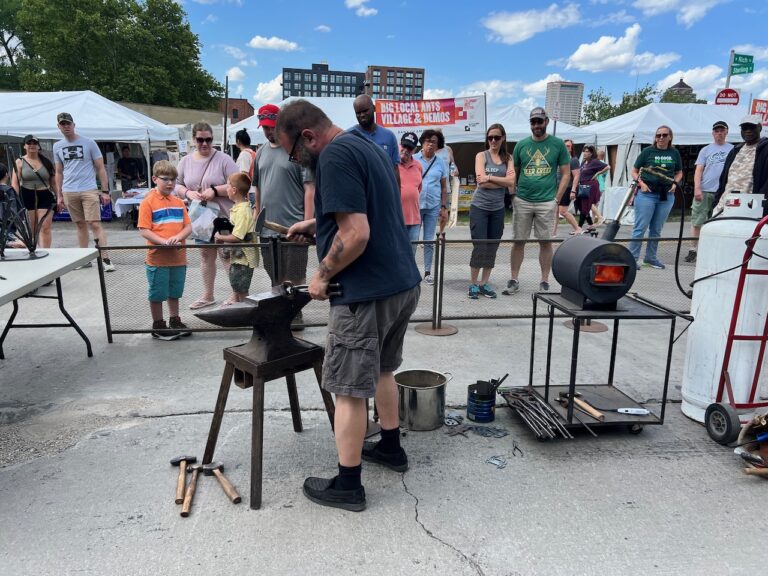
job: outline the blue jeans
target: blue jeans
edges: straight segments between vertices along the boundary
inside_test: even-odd
[[[429,209],[421,209],[420,211],[423,229],[423,240],[428,243],[424,245],[424,266],[425,272],[431,273],[433,259],[436,224],[439,218],[440,206]]]
[[[413,225],[406,225],[406,229],[408,234],[409,240],[412,244],[411,244],[414,255],[415,256],[417,249],[417,245],[412,242],[419,242],[419,235],[421,224],[415,224]]]
[[[674,194],[669,192],[666,201],[661,202],[659,194],[639,192],[635,197],[634,203],[635,213],[635,221],[629,249],[635,260],[639,260],[641,248],[641,240],[645,235],[646,231],[649,231],[649,237],[660,237],[663,225],[666,221],[674,204]],[[658,241],[647,241],[644,261],[651,262],[657,260],[657,249]]]

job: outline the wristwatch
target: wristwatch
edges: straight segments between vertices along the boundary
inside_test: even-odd
[[[441,207],[441,209],[447,209],[447,205],[446,204],[442,204]]]

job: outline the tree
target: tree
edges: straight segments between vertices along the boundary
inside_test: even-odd
[[[667,89],[662,95],[658,102],[671,103],[687,103],[706,104],[707,100],[698,99],[696,93],[685,93],[681,94],[670,89]]]
[[[0,89],[19,89],[18,67],[17,63],[24,55],[21,42],[17,33],[17,20],[16,16],[20,7],[21,0],[4,0],[0,5]]]
[[[610,95],[603,90],[602,86],[596,90],[590,91],[587,96],[587,102],[583,105],[581,124],[583,125],[595,122],[599,122],[615,116],[615,107],[611,102]]]
[[[18,0],[21,5],[17,18],[26,57],[18,67],[21,89],[36,91],[47,90],[93,90],[110,99],[190,108],[215,109],[224,88],[199,64],[200,45],[198,37],[191,31],[183,8],[173,0],[45,0]]]
[[[621,102],[616,106],[614,115],[618,116],[645,106],[653,102],[657,92],[650,84],[645,84],[647,85],[632,93],[624,92]]]

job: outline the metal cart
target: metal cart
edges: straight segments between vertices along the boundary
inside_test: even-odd
[[[559,415],[566,430],[581,428],[586,424],[589,428],[608,426],[627,426],[630,432],[640,433],[645,425],[663,424],[668,387],[676,320],[681,314],[636,295],[628,295],[620,299],[615,310],[584,309],[562,297],[559,293],[540,293],[533,294],[533,311],[531,337],[531,350],[528,392],[536,394]],[[621,320],[670,320],[670,326],[660,414],[636,415],[615,412],[619,408],[645,408],[614,386],[615,361]],[[598,319],[607,321],[614,320],[607,384],[577,384],[577,373],[581,322]],[[555,311],[566,315],[573,320],[573,334],[569,384],[565,386],[555,386],[550,384],[552,346]],[[544,386],[534,386],[534,363],[536,339],[536,328],[538,305],[540,301],[548,306],[548,330],[546,364]],[[604,419],[599,420],[585,413],[574,414],[574,395],[577,391],[582,399],[604,414]],[[557,401],[562,392],[568,393],[568,400],[562,404]]]

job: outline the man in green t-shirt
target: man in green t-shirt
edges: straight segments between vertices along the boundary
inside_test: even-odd
[[[513,201],[513,234],[515,240],[528,240],[533,226],[535,238],[540,241],[539,261],[541,269],[540,291],[548,291],[553,250],[551,243],[545,241],[551,239],[551,231],[559,202],[570,180],[570,156],[562,139],[547,134],[548,119],[545,109],[537,107],[530,112],[530,121],[532,136],[519,141],[513,150],[513,161],[516,177],[516,195]],[[511,255],[511,279],[501,294],[510,295],[519,290],[518,276],[524,257],[525,243],[514,243]],[[558,169],[561,175],[558,186],[557,175]]]

